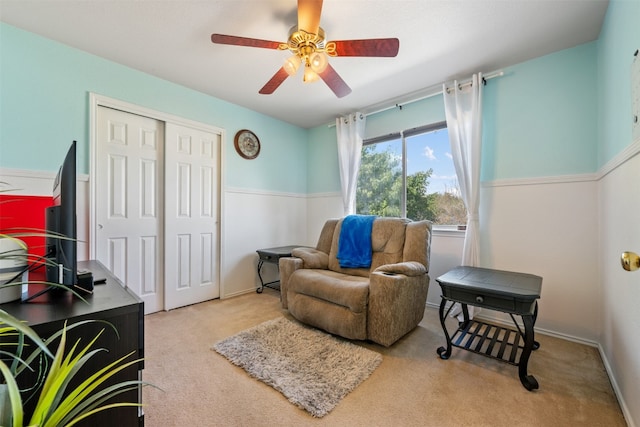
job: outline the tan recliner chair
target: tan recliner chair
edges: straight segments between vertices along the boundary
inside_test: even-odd
[[[378,217],[373,223],[371,236],[372,260],[370,268],[341,268],[337,258],[339,238],[343,219],[333,219],[326,222],[319,238],[316,248],[298,248],[293,250],[292,257],[283,258],[279,260],[282,305],[299,321],[349,339],[370,340],[388,347],[416,327],[423,318],[429,283],[429,265],[431,234],[431,221],[413,222],[407,219]]]

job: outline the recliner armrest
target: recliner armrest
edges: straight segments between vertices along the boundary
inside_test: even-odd
[[[374,272],[380,272],[384,274],[401,274],[410,277],[419,276],[427,273],[426,267],[422,264],[418,262],[414,261],[409,261],[400,263],[390,264],[383,265],[375,269]]]
[[[284,257],[279,259],[280,288],[281,299],[281,303],[283,308],[288,308],[287,297],[287,290],[290,278],[291,275],[297,270],[303,268],[303,262],[300,258],[294,257]]]
[[[300,247],[292,250],[292,256],[280,258],[279,263],[280,280],[281,302],[283,308],[288,309],[287,293],[290,276],[298,269],[328,269],[328,254],[315,248],[305,247]]]
[[[412,262],[405,262],[401,263],[385,265],[380,267],[370,275],[370,282],[367,321],[368,339],[388,347],[408,332],[417,326],[423,318],[429,285],[429,277],[426,273],[426,267],[420,263]]]
[[[302,259],[303,263],[303,268],[314,269],[328,269],[328,263],[329,261],[328,254],[314,248],[301,247],[293,249],[292,256]]]

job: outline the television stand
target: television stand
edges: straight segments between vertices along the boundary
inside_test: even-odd
[[[87,320],[107,321],[117,329],[117,335],[110,327],[97,323],[89,323],[68,331],[67,343],[70,347],[80,338],[85,344],[95,337],[100,330],[104,328],[104,332],[94,344],[94,348],[103,348],[109,351],[103,351],[91,358],[83,368],[88,375],[133,351],[131,360],[144,358],[144,304],[137,296],[124,287],[119,280],[97,261],[78,262],[78,268],[91,271],[95,277],[106,278],[106,283],[95,288],[92,294],[83,295],[83,299],[77,298],[70,291],[58,296],[47,290],[48,286],[40,282],[29,284],[29,291],[33,293],[28,304],[23,304],[20,300],[0,305],[0,308],[18,319],[25,321],[41,337],[45,339],[62,329],[65,322],[71,324]],[[144,420],[142,409],[135,407],[111,408],[102,413],[82,421],[78,426],[143,426]],[[117,373],[105,386],[127,381],[140,380],[145,362],[141,361]],[[120,402],[141,403],[141,389],[137,387],[113,398]],[[30,375],[37,376],[25,370],[19,377],[19,386],[24,389],[26,384],[30,384],[34,381]],[[25,415],[30,416],[35,403],[32,399],[25,407]],[[38,280],[38,275],[44,276],[44,271],[32,274],[31,280]]]

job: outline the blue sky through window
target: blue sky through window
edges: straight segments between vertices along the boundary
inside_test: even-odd
[[[419,171],[425,171],[429,169],[433,169],[433,173],[429,180],[428,193],[451,191],[458,187],[456,175],[451,153],[448,136],[448,130],[445,128],[434,131],[409,137],[407,139],[407,175],[411,175]],[[402,152],[401,143],[401,139],[394,140],[375,144],[375,151],[382,152],[388,150],[401,159]]]

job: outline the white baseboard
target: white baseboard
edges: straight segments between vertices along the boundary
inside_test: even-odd
[[[224,294],[224,295],[221,293],[220,299],[227,299],[247,294],[256,292],[255,288],[251,289],[247,289],[238,291],[232,293]]]
[[[631,413],[617,382],[615,375],[612,369],[608,359],[602,346],[598,343],[597,345],[602,361],[615,394],[628,427],[637,427],[633,420]]]

